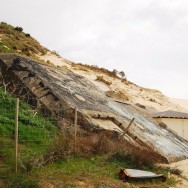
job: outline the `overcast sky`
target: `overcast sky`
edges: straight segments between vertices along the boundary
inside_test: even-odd
[[[25,32],[29,33],[39,41],[43,45],[52,50],[58,51],[63,57],[73,61],[78,62],[96,65],[110,69],[124,70],[129,80],[145,87],[158,89],[167,95],[176,98],[183,98],[188,99],[188,0],[31,0],[0,0],[0,21],[4,21],[15,26],[19,26],[23,27]]]

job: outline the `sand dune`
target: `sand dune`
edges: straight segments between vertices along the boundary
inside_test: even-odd
[[[172,101],[172,102],[177,104],[186,110],[187,113],[188,111],[188,99],[186,100],[182,99],[178,99],[172,98],[169,100]]]
[[[113,90],[111,91],[120,90],[124,90],[129,97],[130,98],[129,103],[130,101],[133,105],[137,103],[146,106],[148,113],[152,114],[153,113],[161,111],[172,110],[177,111],[188,112],[188,100],[174,99],[168,97],[163,94],[159,91],[145,88],[143,88],[134,84],[126,84],[122,82],[121,83],[121,79],[114,78],[107,75],[103,73],[100,73],[90,69],[86,68],[83,70],[78,67],[74,66],[71,66],[71,62],[50,52],[43,56],[40,56],[40,59],[42,59],[45,61],[49,61],[55,65],[61,67],[61,66],[65,66],[69,69],[75,73],[84,77],[94,84],[94,85],[98,87],[98,89],[104,92],[108,90]],[[102,76],[108,81],[112,83],[109,87],[105,84],[95,80],[97,76]]]

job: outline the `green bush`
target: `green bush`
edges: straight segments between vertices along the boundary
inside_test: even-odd
[[[16,31],[23,32],[23,28],[19,27],[15,27],[15,29]]]

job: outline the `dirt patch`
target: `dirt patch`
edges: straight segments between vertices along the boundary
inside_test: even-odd
[[[182,175],[180,176],[174,176],[174,178],[178,181],[178,185],[177,183],[176,188],[187,188],[188,186],[188,159],[181,161],[170,164],[171,169],[172,168],[176,168],[182,171]]]
[[[107,96],[112,98],[116,100],[118,100],[124,102],[129,101],[131,97],[125,90],[121,89],[117,89],[113,91],[111,90],[107,91],[106,94]]]

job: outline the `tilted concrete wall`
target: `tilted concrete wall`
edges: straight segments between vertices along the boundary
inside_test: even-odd
[[[30,93],[31,95],[36,97],[36,100],[43,104],[50,112],[56,115],[61,115],[66,118],[74,118],[74,109],[77,105],[78,113],[78,124],[84,129],[90,131],[96,130],[98,131],[102,130],[115,131],[121,134],[126,128],[131,119],[135,117],[135,122],[132,124],[124,138],[125,142],[129,142],[130,144],[144,148],[152,151],[167,162],[177,161],[188,157],[188,142],[182,138],[161,127],[152,119],[146,116],[132,106],[116,102],[110,98],[87,79],[72,72],[71,70],[54,67],[50,67],[15,55],[0,55],[0,67],[3,75],[7,82],[12,82],[9,86],[11,90],[20,95]],[[71,111],[64,111],[68,108],[71,108]]]

